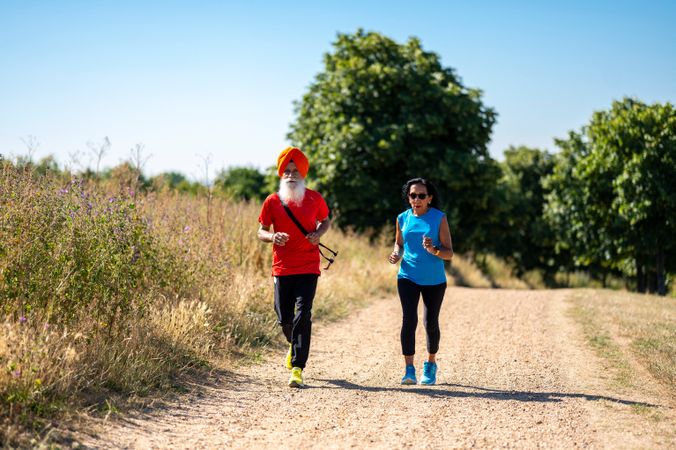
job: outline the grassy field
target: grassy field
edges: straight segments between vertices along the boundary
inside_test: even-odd
[[[582,325],[587,341],[607,363],[616,383],[622,386],[635,386],[640,383],[641,375],[631,361],[638,361],[640,366],[661,383],[672,399],[676,399],[676,303],[673,298],[605,290],[585,290],[575,291],[573,298],[573,315]]]

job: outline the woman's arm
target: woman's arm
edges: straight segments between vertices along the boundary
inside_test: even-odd
[[[446,217],[444,216],[440,224],[439,231],[439,238],[440,246],[437,247],[433,246],[432,238],[427,236],[423,237],[423,246],[427,252],[445,260],[451,260],[453,256],[452,244],[449,226]]]
[[[388,259],[390,263],[395,264],[400,260],[403,249],[403,239],[400,227],[397,219],[396,225],[395,240],[394,246],[393,250]]]
[[[445,215],[442,219],[439,230],[439,237],[440,245],[433,253],[440,258],[446,260],[451,260],[454,254],[452,246],[452,240],[451,236],[450,229],[446,216]]]

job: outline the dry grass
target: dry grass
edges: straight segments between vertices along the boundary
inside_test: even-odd
[[[630,360],[637,360],[656,379],[663,384],[673,398],[676,398],[676,305],[672,299],[663,297],[605,290],[580,290],[574,297],[574,314],[583,326],[587,339],[591,346],[613,366],[616,380],[622,384],[629,385],[639,383],[637,376],[632,370]]]
[[[132,194],[121,203],[93,193],[91,186],[82,186],[82,191],[63,193],[57,183],[3,168],[0,228],[5,243],[15,241],[20,245],[0,246],[0,294],[13,301],[2,300],[4,318],[0,325],[0,428],[0,446],[7,445],[10,434],[14,443],[26,444],[17,428],[40,429],[52,415],[92,405],[105,405],[110,395],[139,396],[173,389],[175,379],[195,368],[225,365],[233,354],[241,355],[281,341],[272,306],[271,247],[255,238],[260,205],[163,193],[140,196]],[[335,264],[321,277],[315,302],[315,318],[331,319],[341,317],[373,296],[394,292],[396,269],[385,261],[389,249],[362,236],[331,230],[323,241],[340,252]],[[128,230],[124,248],[107,229],[119,234]],[[93,309],[113,303],[121,306],[93,315]],[[87,274],[98,266],[106,268],[95,281]],[[108,245],[118,245],[117,254],[103,253]],[[37,292],[42,303],[30,301]],[[57,294],[67,287],[70,297]],[[28,267],[41,278],[29,276]],[[35,284],[40,279],[49,285]]]
[[[491,281],[486,277],[476,264],[469,258],[464,257],[455,253],[449,270],[451,281],[450,279],[449,284],[458,286],[478,288],[491,288]]]
[[[481,264],[487,276],[492,282],[494,287],[513,289],[528,289],[529,287],[526,283],[513,275],[512,267],[511,267],[504,261],[491,254],[481,256]]]
[[[515,277],[512,273],[512,268],[502,260],[490,254],[486,254],[472,258],[459,255],[454,256],[450,270],[450,274],[453,279],[452,284],[460,286],[479,288],[490,288],[527,289],[531,286],[525,282]]]

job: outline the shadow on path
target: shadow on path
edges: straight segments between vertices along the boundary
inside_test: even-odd
[[[475,398],[499,400],[509,400],[525,402],[560,402],[567,398],[578,398],[590,401],[598,401],[603,400],[624,405],[647,407],[661,407],[659,405],[598,395],[580,393],[544,392],[504,390],[457,384],[440,383],[433,387],[422,387],[418,386],[402,387],[363,386],[345,380],[333,379],[315,379],[331,385],[330,390],[335,388],[373,392],[408,392],[428,396],[434,398]],[[305,388],[316,388],[320,389],[325,387],[309,385]]]

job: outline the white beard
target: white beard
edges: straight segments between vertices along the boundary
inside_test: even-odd
[[[287,204],[293,203],[298,205],[302,204],[304,197],[306,189],[304,182],[304,180],[297,180],[294,187],[292,183],[291,185],[285,180],[281,178],[278,193],[282,201]]]

